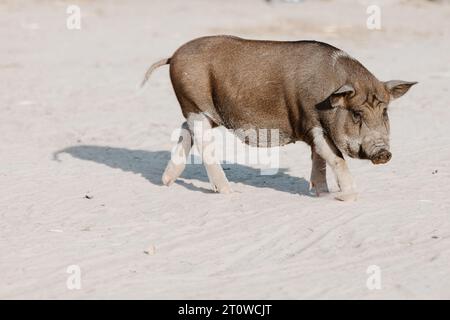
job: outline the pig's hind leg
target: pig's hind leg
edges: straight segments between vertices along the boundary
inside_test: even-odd
[[[202,157],[202,161],[206,169],[207,174],[212,187],[213,191],[221,193],[231,193],[232,190],[228,180],[216,156],[211,120],[201,112],[199,113],[189,113],[187,120],[190,130],[193,134],[194,142],[198,149]]]
[[[172,151],[171,158],[168,163],[162,177],[162,181],[164,185],[169,186],[181,175],[185,168],[186,162],[191,149],[193,143],[192,138],[187,122],[184,122],[181,127],[179,139],[175,147]]]

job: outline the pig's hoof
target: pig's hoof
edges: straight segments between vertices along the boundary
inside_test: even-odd
[[[357,199],[357,193],[343,193],[339,195],[334,198],[340,201],[350,202],[351,201],[356,201]]]
[[[167,166],[163,174],[162,179],[162,183],[167,186],[169,186],[174,183],[176,179],[180,176],[184,169],[184,164],[178,165],[175,164],[170,161]]]
[[[225,184],[225,185],[219,187],[215,185],[212,185],[212,190],[215,192],[223,194],[229,194],[234,192],[229,184]]]
[[[314,191],[317,197],[318,197],[323,193],[328,193],[329,191],[328,187],[326,182],[315,182],[311,181],[311,184],[310,189]]]
[[[180,174],[171,168],[173,170],[166,170],[163,174],[162,178],[162,182],[164,185],[169,186],[173,184],[178,177],[179,175]]]
[[[162,177],[162,182],[164,185],[169,186],[174,182],[176,178],[175,178],[171,175],[167,173],[164,173]]]

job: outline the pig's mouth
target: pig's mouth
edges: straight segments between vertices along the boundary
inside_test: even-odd
[[[392,153],[385,149],[382,149],[378,151],[372,155],[368,155],[361,146],[358,153],[358,158],[361,159],[365,159],[369,160],[374,164],[384,164],[388,162],[392,157]]]
[[[392,157],[392,153],[387,150],[383,149],[376,153],[374,156],[370,157],[370,161],[371,160],[373,164],[384,164],[388,162]]]
[[[358,152],[352,152],[350,148],[348,146],[347,150],[347,154],[352,158],[357,158],[363,160],[369,160],[374,164],[384,164],[388,162],[389,162],[392,157],[392,154],[386,149],[381,149],[374,154],[370,155],[366,153],[362,146],[360,146]]]

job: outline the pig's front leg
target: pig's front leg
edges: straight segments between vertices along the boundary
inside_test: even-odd
[[[329,192],[326,179],[326,161],[314,150],[314,146],[311,149],[312,155],[311,153],[312,164],[311,177],[310,179],[311,189],[313,189],[318,197],[321,193],[325,193]]]
[[[357,199],[357,194],[355,191],[353,180],[346,163],[342,155],[324,136],[322,128],[316,127],[312,129],[313,141],[313,147],[316,153],[327,162],[334,172],[339,186],[341,190],[341,193],[335,198],[342,201],[353,201]]]

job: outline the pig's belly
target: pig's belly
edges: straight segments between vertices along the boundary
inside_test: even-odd
[[[223,75],[224,80],[215,84],[211,100],[214,104],[210,106],[210,111],[213,116],[218,118],[218,124],[222,125],[231,130],[243,141],[249,145],[261,147],[269,146],[281,146],[297,140],[295,136],[295,127],[298,122],[293,114],[296,114],[294,103],[287,100],[286,96],[288,96],[283,87],[279,85],[282,81],[272,81],[266,80],[261,84],[250,84],[247,82],[243,85],[228,78]]]
[[[238,118],[231,115],[226,113],[220,115],[221,120],[221,124],[231,131],[243,142],[251,146],[260,147],[270,147],[281,146],[297,141],[293,134],[288,118],[279,118],[275,117],[271,118],[264,117],[261,119],[257,114],[245,113],[240,113]]]
[[[246,130],[233,130],[233,133],[243,142],[248,145],[256,147],[267,148],[281,146],[292,143],[296,141],[288,133],[280,131],[269,130],[263,129],[248,129]]]

